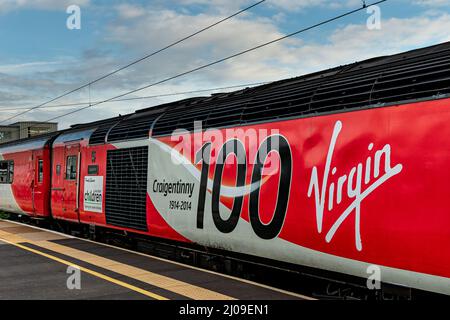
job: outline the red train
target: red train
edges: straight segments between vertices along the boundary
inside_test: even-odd
[[[383,282],[450,295],[450,208],[447,203],[450,177],[450,42],[393,56],[382,57],[236,92],[189,99],[150,108],[128,115],[73,127],[53,134],[0,145],[0,209],[37,218],[51,217],[79,224],[94,225],[214,248],[365,278],[372,264],[379,266]]]

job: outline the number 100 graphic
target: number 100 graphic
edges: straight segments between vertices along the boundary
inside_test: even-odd
[[[251,226],[258,237],[269,240],[277,237],[283,227],[288,205],[292,171],[292,156],[289,144],[286,138],[280,135],[273,135],[266,138],[259,146],[251,176],[251,185],[246,187],[247,166],[246,151],[242,142],[237,139],[228,140],[219,151],[214,172],[211,207],[213,221],[218,230],[223,233],[231,233],[236,227],[240,219],[244,197],[244,192],[234,198],[233,205],[230,216],[226,219],[222,218],[219,211],[220,201],[220,193],[225,162],[230,155],[234,155],[237,162],[236,188],[244,190],[250,187],[249,200],[249,214]],[[278,192],[275,209],[271,221],[266,224],[262,222],[259,214],[260,190],[263,174],[264,165],[268,156],[272,152],[276,152],[280,157]],[[211,143],[207,141],[197,153],[195,159],[195,164],[202,164],[197,212],[197,228],[202,230],[205,211],[205,199],[211,160]]]

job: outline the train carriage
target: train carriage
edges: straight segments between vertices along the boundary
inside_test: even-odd
[[[52,139],[57,134],[51,134],[21,141],[17,141],[0,145],[0,210],[23,214],[38,218],[45,218],[51,216],[50,203],[50,190],[51,146]]]
[[[132,114],[85,125],[77,125],[48,140],[42,139],[40,149],[47,151],[43,164],[52,163],[42,177],[49,187],[48,210],[40,214],[71,222],[98,226],[269,259],[273,263],[282,262],[366,278],[373,265],[380,268],[383,282],[450,295],[450,210],[446,202],[450,172],[447,168],[450,156],[450,42],[439,45],[392,56],[377,58],[304,76],[230,93],[188,99],[142,110]],[[33,196],[29,188],[39,175],[32,173],[25,163],[34,154],[27,139],[12,146],[0,146],[0,178],[9,179],[9,164],[14,161],[13,188],[0,188],[0,205],[3,210],[36,215],[29,202]]]

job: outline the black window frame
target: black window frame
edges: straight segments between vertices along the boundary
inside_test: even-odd
[[[44,179],[44,160],[42,159],[38,159],[38,183],[42,183]]]
[[[12,184],[14,180],[14,161],[12,160],[1,160],[0,163],[0,180],[0,184]],[[2,181],[1,177],[3,177],[5,176],[1,171],[2,170],[6,170],[6,178],[5,181]],[[1,169],[1,167],[6,164],[6,168],[5,169]]]
[[[77,180],[78,168],[78,156],[76,155],[69,155],[66,157],[65,180],[71,181],[75,181]],[[69,161],[70,159],[70,163]],[[73,161],[74,159],[74,163]]]

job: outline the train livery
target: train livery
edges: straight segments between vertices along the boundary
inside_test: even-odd
[[[450,42],[393,56],[376,58],[308,75],[230,93],[188,99],[138,111],[133,114],[86,124],[80,124],[59,132],[0,145],[0,209],[37,218],[53,218],[79,224],[100,226],[233,252],[366,278],[371,265],[380,267],[382,282],[450,295],[450,208],[447,203],[450,177]]]

